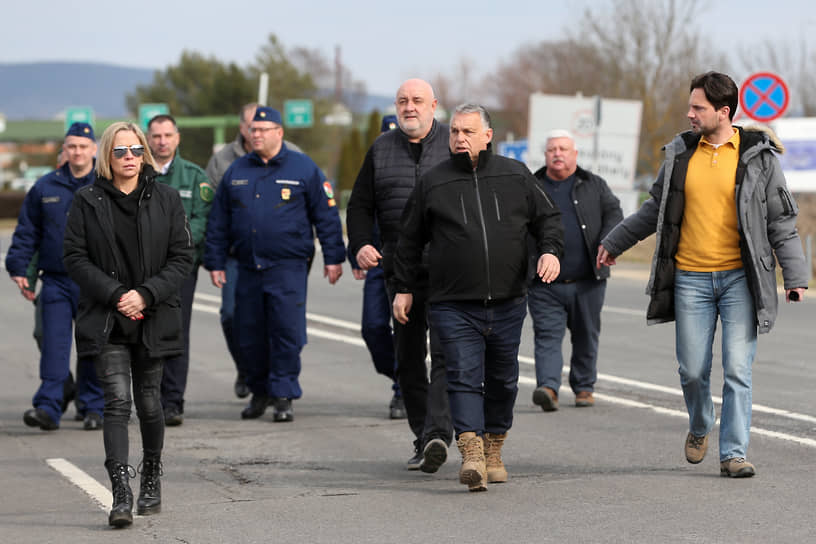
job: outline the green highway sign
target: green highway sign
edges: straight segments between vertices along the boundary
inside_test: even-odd
[[[139,123],[141,128],[146,131],[148,122],[157,115],[164,114],[169,114],[169,106],[165,103],[148,103],[139,105]]]
[[[295,100],[284,100],[284,123],[287,128],[307,128],[313,126],[313,104],[312,100],[306,99],[299,99]]]
[[[65,118],[64,129],[66,133],[68,129],[73,123],[80,122],[87,123],[93,125],[94,120],[93,109],[88,106],[81,106],[77,107],[68,107],[65,111]]]

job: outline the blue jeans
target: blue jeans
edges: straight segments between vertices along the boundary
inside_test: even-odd
[[[441,302],[431,304],[429,317],[431,330],[436,332],[447,367],[447,387],[454,430],[457,438],[464,432],[475,432],[480,435],[486,432],[503,434],[512,426],[514,405],[517,394],[519,373],[518,354],[523,322],[526,315],[526,297],[518,297],[486,306],[480,302]]]
[[[593,391],[597,376],[597,359],[601,321],[601,312],[605,296],[606,280],[591,279],[567,283],[555,283],[547,284],[540,281],[532,281],[528,293],[528,305],[533,324],[535,343],[535,366],[537,387],[551,387],[557,394],[561,384],[561,375],[563,367],[562,343],[567,327],[570,331],[571,351],[569,381],[571,389],[576,393],[580,391]]]
[[[752,363],[756,352],[757,330],[754,303],[743,269],[715,272],[692,272],[677,270],[675,276],[676,352],[684,397],[689,415],[690,432],[697,436],[706,435],[712,430],[716,417],[710,389],[710,378],[712,362],[712,345],[719,315],[722,326],[722,361],[724,377],[719,443],[721,461],[737,457],[745,457],[749,441],[752,401]]]

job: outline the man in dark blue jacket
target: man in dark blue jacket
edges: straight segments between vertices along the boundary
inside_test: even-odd
[[[307,266],[314,249],[314,231],[320,241],[324,260],[324,275],[332,285],[341,277],[345,252],[341,225],[332,187],[316,164],[306,155],[289,151],[283,141],[283,129],[280,113],[271,107],[258,107],[250,129],[253,151],[237,159],[226,172],[217,190],[207,229],[204,265],[210,272],[213,284],[220,288],[225,282],[225,264],[231,248],[240,268],[236,292],[235,331],[242,359],[251,365],[247,369],[247,382],[253,394],[250,403],[241,413],[243,419],[259,418],[270,404],[274,404],[274,422],[293,421],[292,399],[300,398],[302,393],[298,379],[301,367],[300,352],[306,341],[306,315]]]
[[[58,430],[62,413],[64,383],[69,378],[72,335],[72,322],[76,315],[79,290],[75,283],[69,278],[63,265],[63,240],[67,214],[77,189],[94,181],[95,175],[93,170],[96,145],[92,127],[86,123],[73,123],[66,134],[63,149],[69,159],[63,166],[39,179],[26,196],[6,259],[6,268],[26,299],[31,297],[26,270],[34,254],[38,252],[38,271],[43,281],[38,303],[42,305],[43,337],[40,364],[41,384],[33,399],[33,407],[23,414],[26,425],[46,430]],[[77,361],[78,401],[84,412],[84,429],[89,430],[101,429],[104,400],[91,359],[81,358]]]
[[[575,394],[575,406],[590,407],[594,405],[594,386],[597,375],[597,357],[601,324],[601,314],[610,267],[595,268],[595,257],[602,238],[623,219],[619,201],[602,178],[578,167],[574,138],[566,130],[553,130],[546,139],[545,166],[535,173],[539,187],[548,194],[560,211],[564,230],[564,253],[559,276],[550,284],[532,279],[529,287],[528,305],[535,333],[535,364],[537,385],[532,400],[546,412],[557,410],[563,363],[562,342],[566,329],[570,330],[572,350],[568,383]]]

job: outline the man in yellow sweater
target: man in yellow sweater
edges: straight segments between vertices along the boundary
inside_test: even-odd
[[[807,283],[807,266],[795,225],[798,209],[787,187],[775,152],[782,152],[782,146],[769,131],[732,126],[739,89],[729,76],[712,71],[695,77],[690,86],[689,111],[691,130],[678,135],[665,147],[666,157],[648,199],[640,209],[617,226],[600,243],[596,265],[615,265],[615,257],[656,231],[656,252],[647,291],[651,298],[647,314],[649,324],[676,321],[676,350],[682,387],[689,417],[689,429],[685,444],[686,461],[695,464],[703,461],[716,417],[710,389],[713,342],[718,316],[722,327],[724,385],[719,438],[720,475],[734,477],[752,477],[756,468],[745,459],[750,435],[752,392],[752,365],[756,350],[757,334],[771,331],[777,312],[775,260],[781,265],[787,302],[802,300]]]

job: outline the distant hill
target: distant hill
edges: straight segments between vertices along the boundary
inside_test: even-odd
[[[127,116],[125,96],[135,91],[136,86],[150,84],[153,80],[155,69],[133,68],[98,63],[42,62],[16,64],[0,63],[0,111],[10,120],[38,120],[53,119],[63,112],[67,106],[92,106],[96,118],[114,118]],[[381,112],[393,104],[393,97],[370,95],[356,103],[364,114],[376,108]]]
[[[137,85],[149,84],[153,79],[154,69],[134,68],[95,63],[43,62],[18,64],[0,63],[0,110],[9,120],[38,119],[52,119],[64,111],[66,106],[91,106],[97,118],[122,117],[126,115],[125,94],[132,93]]]

